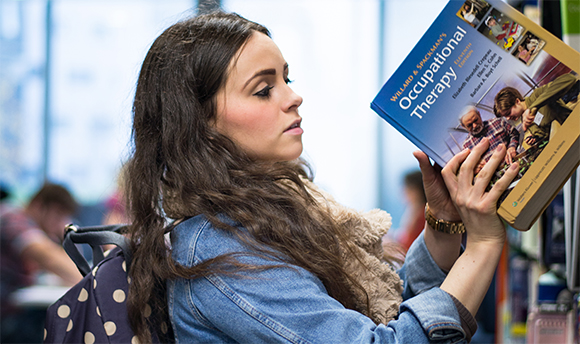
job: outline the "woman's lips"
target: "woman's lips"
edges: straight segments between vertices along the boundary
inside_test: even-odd
[[[298,135],[303,133],[303,129],[300,127],[301,121],[302,120],[297,120],[299,121],[295,121],[289,128],[284,131],[286,133]]]

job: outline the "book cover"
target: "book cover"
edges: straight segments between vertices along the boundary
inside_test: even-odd
[[[557,193],[580,162],[580,107],[575,107],[578,101],[580,54],[502,1],[468,0],[464,2],[450,1],[403,62],[384,85],[371,104],[371,108],[441,166],[466,147],[471,148],[484,137],[489,137],[491,145],[475,172],[480,170],[500,143],[506,144],[513,160],[520,161],[520,172],[501,199],[497,214],[518,230],[528,230]],[[497,180],[508,166],[507,162],[498,168],[491,184]],[[533,119],[533,123],[524,123],[523,118]]]

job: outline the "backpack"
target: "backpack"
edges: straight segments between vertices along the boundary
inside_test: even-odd
[[[119,232],[127,226],[117,225],[86,227],[78,227],[70,224],[65,230],[65,236],[63,246],[80,271],[84,278],[47,309],[44,336],[44,343],[138,343],[137,338],[130,327],[126,305],[126,299],[130,281],[127,273],[129,269],[132,258],[128,239]],[[160,333],[151,329],[153,343],[174,342],[171,325],[167,323],[160,323]],[[93,251],[93,268],[87,261],[78,249],[78,243],[85,243],[90,245]],[[119,247],[109,251],[105,257],[100,245],[113,244]],[[155,319],[155,315],[148,311],[150,319]]]

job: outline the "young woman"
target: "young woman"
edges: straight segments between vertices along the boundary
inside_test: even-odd
[[[142,343],[150,340],[150,306],[169,317],[177,342],[310,343],[327,342],[424,342],[436,340],[468,341],[475,330],[473,317],[490,283],[505,240],[505,228],[496,214],[496,201],[518,169],[516,165],[486,194],[487,182],[506,152],[502,145],[474,182],[473,169],[489,143],[485,140],[471,152],[465,150],[450,161],[443,171],[431,165],[423,152],[414,153],[422,169],[429,208],[428,215],[441,220],[462,222],[469,233],[465,250],[461,255],[461,235],[439,232],[428,226],[410,249],[399,277],[392,266],[395,251],[383,255],[381,239],[390,225],[390,215],[380,210],[362,213],[343,207],[313,185],[306,165],[300,159],[303,129],[298,109],[303,100],[289,88],[289,67],[264,27],[233,14],[216,13],[187,19],[168,28],[153,44],[143,63],[134,100],[134,153],[127,167],[127,194],[132,222],[130,231],[134,253],[128,302],[132,326]],[[171,245],[165,241],[165,232],[170,231]],[[155,293],[167,286],[166,296]],[[152,324],[165,332],[163,323]],[[166,218],[175,221],[168,228]]]

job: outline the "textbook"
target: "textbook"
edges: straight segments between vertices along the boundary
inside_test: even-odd
[[[483,156],[475,173],[489,160],[494,149],[501,143],[505,144],[513,161],[519,161],[520,167],[518,174],[498,202],[498,214],[511,226],[522,231],[528,230],[551,202],[580,163],[580,106],[578,106],[580,54],[547,31],[504,2],[491,0],[455,1],[451,0],[444,8],[407,57],[380,90],[371,104],[371,108],[442,167],[463,148],[471,148],[485,136],[490,140],[490,150]],[[490,186],[501,177],[509,165],[506,160],[497,170],[491,181]]]

